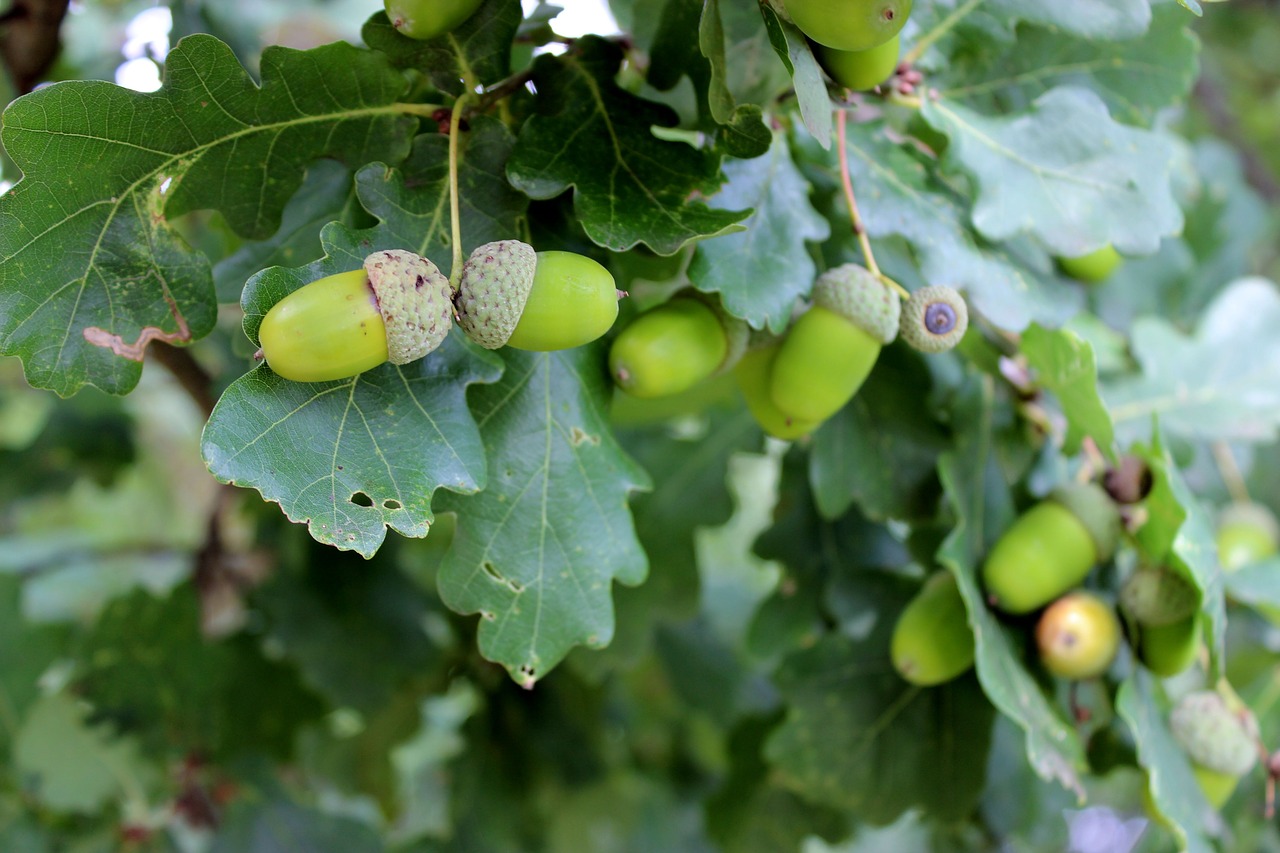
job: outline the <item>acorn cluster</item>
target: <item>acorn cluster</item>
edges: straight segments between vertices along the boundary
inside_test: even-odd
[[[913,0],[782,0],[781,10],[807,38],[815,57],[833,81],[845,88],[855,90],[871,89],[885,82],[897,70],[900,50],[900,33],[913,8]]]
[[[263,357],[272,372],[299,383],[344,380],[385,363],[405,364],[424,357],[444,342],[456,318],[463,331],[481,346],[493,349],[504,346],[536,351],[566,349],[585,344],[603,335],[616,319],[618,294],[611,274],[595,260],[570,252],[538,252],[521,241],[505,240],[478,247],[464,265],[457,291],[431,260],[405,250],[385,250],[369,254],[360,269],[323,277],[288,294],[268,310],[257,331]]]

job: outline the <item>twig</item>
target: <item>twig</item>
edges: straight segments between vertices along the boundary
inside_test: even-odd
[[[914,65],[931,45],[952,29],[961,20],[981,4],[982,0],[967,0],[931,30],[918,39],[909,51],[903,56],[902,60],[905,64]]]
[[[842,109],[837,111],[838,155],[842,184],[847,205],[850,213],[852,230],[859,243],[869,271],[887,285],[897,291],[901,298],[908,299],[911,295],[905,288],[882,272],[876,263],[865,226],[860,215],[853,187],[849,168],[846,138],[847,112]]]
[[[450,273],[450,281],[455,292],[459,285],[463,264],[463,251],[461,234],[458,168],[458,139],[460,132],[460,125],[465,102],[471,98],[471,92],[464,92],[454,103],[450,117],[449,144],[449,170],[451,229],[453,246],[452,267]]]
[[[1238,503],[1250,503],[1250,498],[1247,486],[1230,448],[1225,441],[1216,441],[1211,444],[1212,454],[1221,477],[1229,493],[1234,501]]]

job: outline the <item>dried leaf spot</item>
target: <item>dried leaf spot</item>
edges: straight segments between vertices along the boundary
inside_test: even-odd
[[[587,442],[597,446],[600,444],[600,437],[596,434],[587,433],[579,427],[575,426],[570,430],[570,438],[571,444],[575,447]]]

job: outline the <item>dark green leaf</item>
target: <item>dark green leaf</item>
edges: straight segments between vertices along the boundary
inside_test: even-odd
[[[12,742],[27,710],[39,697],[37,680],[63,651],[65,643],[62,632],[49,627],[26,624],[20,604],[21,585],[17,578],[7,574],[0,574],[0,757],[7,757]]]
[[[523,19],[519,0],[485,0],[471,16],[452,31],[433,39],[423,41],[407,37],[395,30],[385,13],[379,11],[365,23],[361,33],[363,39],[371,48],[385,53],[396,67],[425,70],[435,87],[456,96],[479,85],[491,85],[509,76],[512,41]]]
[[[700,290],[720,293],[725,310],[756,328],[767,327],[778,333],[785,329],[796,299],[810,292],[817,271],[805,241],[824,241],[831,232],[826,222],[806,201],[810,189],[792,161],[785,137],[776,133],[766,159],[729,162],[724,169],[728,181],[711,201],[715,207],[726,210],[751,208],[755,211],[744,222],[748,230],[699,242],[687,274]]]
[[[783,723],[766,741],[765,756],[788,786],[809,800],[845,810],[873,824],[888,824],[914,805],[943,821],[960,820],[974,809],[983,784],[993,711],[972,675],[930,689],[906,683],[892,667],[888,650],[896,613],[905,604],[914,587],[902,579],[862,572],[857,582],[858,594],[868,599],[876,618],[868,636],[853,641],[843,634],[829,634],[811,649],[788,655],[774,678],[789,708]]]
[[[533,81],[538,90],[538,113],[525,122],[506,172],[513,185],[535,199],[551,198],[574,187],[574,210],[588,236],[599,245],[620,252],[643,242],[659,254],[671,254],[690,241],[737,230],[747,211],[717,211],[689,197],[711,195],[720,183],[718,155],[654,137],[650,127],[673,127],[676,118],[668,108],[636,97],[618,87],[613,80],[623,55],[617,45],[590,35],[578,41],[576,50],[559,57],[541,56],[535,61]]]
[[[345,853],[381,853],[385,848],[375,832],[367,825],[350,818],[333,816],[312,808],[299,805],[278,795],[265,799],[260,797],[242,798],[233,803],[213,840],[209,853],[319,853],[323,851],[341,851]]]
[[[449,607],[461,613],[480,613],[479,644],[484,656],[506,666],[514,679],[530,687],[577,645],[606,646],[613,635],[612,580],[635,586],[645,578],[648,564],[637,540],[626,501],[630,492],[647,486],[648,477],[617,445],[608,426],[599,348],[591,346],[553,353],[528,353],[504,348],[507,368],[500,383],[477,390],[471,400],[489,458],[488,487],[474,498],[446,497],[443,505],[459,513],[457,533],[439,575],[440,594]]]
[[[239,234],[260,239],[276,232],[285,203],[302,182],[307,163],[328,155],[355,164],[381,159],[394,163],[405,156],[413,123],[393,103],[406,84],[382,56],[340,42],[304,52],[273,46],[262,55],[263,86],[255,86],[228,47],[209,36],[185,38],[166,58],[166,85],[155,94],[140,94],[101,82],[70,82],[44,88],[14,102],[4,114],[2,143],[24,172],[24,179],[0,199],[0,353],[21,355],[30,382],[66,395],[87,383],[118,394],[132,390],[141,372],[140,359],[118,357],[111,348],[131,344],[148,329],[178,335],[184,322],[194,340],[208,333],[214,322],[214,295],[207,259],[192,252],[165,219],[200,208],[217,208]]]

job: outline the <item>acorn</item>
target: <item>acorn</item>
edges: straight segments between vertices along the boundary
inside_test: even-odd
[[[1212,690],[1199,690],[1187,694],[1178,701],[1170,715],[1170,728],[1174,738],[1197,767],[1238,779],[1250,771],[1258,760],[1257,724],[1251,712],[1245,706],[1234,710],[1220,694]]]
[[[1044,610],[1036,626],[1035,636],[1041,662],[1049,672],[1062,678],[1077,680],[1095,678],[1108,670],[1120,650],[1121,626],[1111,606],[1097,595],[1086,590],[1077,589],[1057,599]]]
[[[1221,511],[1217,520],[1216,541],[1220,566],[1227,572],[1233,572],[1244,566],[1276,554],[1280,547],[1280,525],[1270,509],[1259,503],[1243,501],[1230,504]]]
[[[405,250],[384,250],[366,256],[362,269],[326,276],[297,289],[272,306],[259,326],[258,336],[263,356],[271,370],[285,379],[302,382],[332,381],[354,376],[386,362],[404,364],[421,358],[444,342],[452,323],[452,291],[449,281],[431,261]]]
[[[1186,619],[1199,609],[1201,597],[1200,592],[1190,580],[1180,573],[1165,567],[1138,569],[1125,582],[1120,591],[1121,606],[1128,615],[1143,626],[1166,626]]]
[[[458,323],[470,338],[485,348],[495,349],[506,346],[533,351],[547,351],[573,348],[597,339],[611,327],[617,316],[619,295],[611,274],[601,264],[583,255],[561,251],[535,252],[530,245],[513,239],[487,243],[475,249],[464,264],[455,301]]]
[[[745,352],[733,370],[733,375],[751,414],[763,431],[769,435],[782,440],[796,440],[810,434],[820,426],[821,422],[793,417],[779,409],[773,400],[770,390],[774,364],[781,345],[781,340],[761,334]]]
[[[891,640],[890,653],[893,666],[903,679],[916,685],[929,686],[952,680],[972,667],[975,657],[975,643],[973,633],[968,623],[967,610],[955,579],[951,572],[941,571],[931,575],[897,618]]]
[[[963,338],[968,325],[967,304],[957,290],[946,286],[934,285],[914,291],[901,309],[900,333],[904,341],[917,350],[929,353],[936,353],[951,349]]]
[[[773,364],[769,393],[779,410],[797,421],[821,422],[840,410],[854,396],[873,368],[882,346],[893,341],[899,331],[900,301],[891,289],[867,269],[851,262],[825,271],[814,283],[811,307],[795,321],[786,334]]]
[[[706,298],[694,291],[686,291],[636,317],[611,343],[609,359],[610,370],[617,387],[634,397],[650,398],[674,395],[688,389],[699,382],[734,366],[747,348],[750,330],[745,322],[726,313],[717,301]]]

